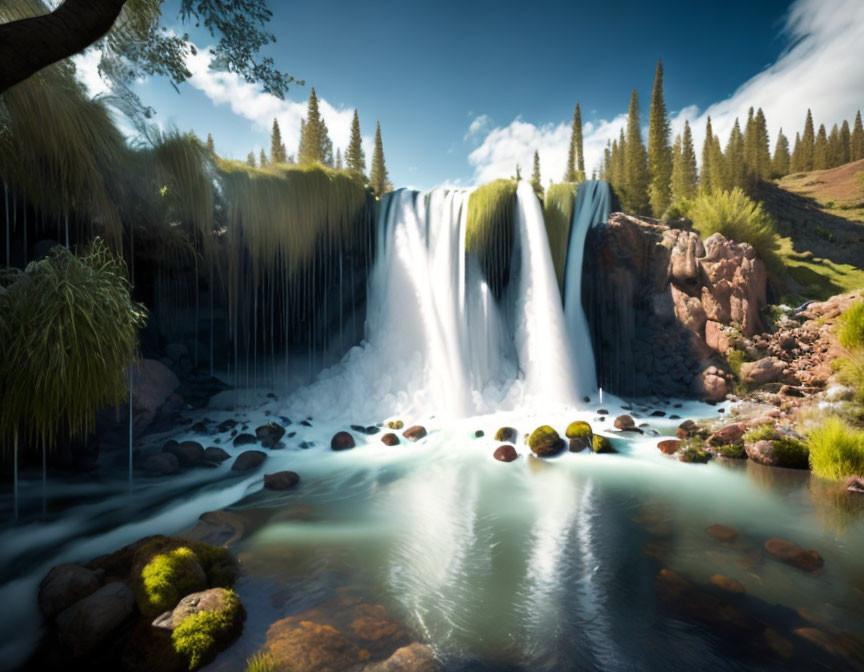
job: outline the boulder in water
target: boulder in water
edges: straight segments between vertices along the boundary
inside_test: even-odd
[[[254,435],[247,433],[241,433],[234,438],[233,443],[234,447],[239,447],[247,445],[253,445],[257,443],[257,439]]]
[[[387,422],[387,427],[391,429],[398,430],[403,429],[404,425],[403,421],[399,420],[392,420]]]
[[[416,425],[405,430],[402,434],[403,437],[411,441],[416,441],[421,439],[427,436],[427,431],[424,426]]]
[[[778,538],[770,538],[764,545],[766,551],[774,557],[786,563],[808,572],[814,572],[820,569],[823,565],[824,561],[820,554],[814,550],[806,550],[794,543],[784,539]]]
[[[135,612],[135,598],[131,590],[124,583],[112,582],[100,588],[87,597],[77,602],[60,613],[55,620],[60,642],[75,656],[83,655],[94,650],[127,622]]]
[[[559,452],[563,449],[563,442],[557,432],[550,425],[544,425],[535,429],[530,436],[528,440],[529,447],[534,454],[540,457],[544,457],[553,455]]]
[[[272,421],[254,429],[257,440],[261,442],[264,447],[269,448],[275,448],[284,435],[286,430],[279,424]]]
[[[482,430],[476,430],[474,433],[474,437],[477,438],[482,438],[485,436],[485,432]]]
[[[511,462],[517,459],[518,455],[514,446],[507,444],[497,447],[493,453],[494,460],[495,459],[502,462]]]
[[[248,471],[259,467],[267,458],[267,454],[261,451],[255,450],[250,450],[242,453],[237,457],[231,467],[233,471]]]
[[[680,448],[681,444],[681,440],[671,439],[666,440],[658,442],[658,448],[663,454],[668,455],[672,455],[676,453]]]
[[[264,477],[264,488],[269,490],[278,491],[291,489],[299,483],[300,479],[299,475],[295,472],[291,471],[283,471],[272,474],[266,474]]]
[[[53,567],[39,585],[38,602],[43,614],[48,618],[52,618],[62,611],[92,594],[101,587],[104,575],[104,570],[94,570],[75,563],[67,563]]]
[[[331,442],[331,450],[338,451],[350,449],[354,448],[356,444],[352,435],[348,432],[344,431],[340,431],[333,435]]]
[[[237,596],[233,591],[222,588],[213,588],[204,591],[188,595],[182,599],[173,611],[160,617],[157,622],[172,629],[172,640],[175,650],[186,658],[190,670],[196,669],[212,659],[217,652],[227,647],[240,634],[245,616],[245,611]]]
[[[156,476],[170,475],[176,473],[180,467],[179,461],[175,455],[170,453],[159,453],[161,454],[152,455],[146,458],[141,465],[142,470],[151,475]]]
[[[637,428],[634,419],[629,415],[624,414],[616,417],[614,421],[614,427],[619,430],[624,431],[633,431],[637,430]]]
[[[202,462],[205,457],[205,452],[203,447],[200,443],[193,441],[184,441],[180,443],[168,441],[163,448],[163,452],[171,454],[175,456],[181,466],[186,467],[194,466]]]
[[[592,440],[592,449],[594,452],[599,454],[604,453],[613,453],[617,452],[612,445],[611,441],[606,437],[594,434]]]
[[[517,429],[510,427],[502,427],[497,430],[494,439],[499,442],[504,442],[515,443],[518,436]]]
[[[722,524],[715,524],[706,528],[706,533],[710,536],[718,541],[725,542],[730,542],[736,540],[739,536],[737,531],[732,527]]]
[[[205,459],[212,462],[218,462],[220,463],[230,458],[230,454],[221,448],[215,446],[211,446],[205,449]]]
[[[386,433],[381,437],[381,441],[384,445],[391,446],[399,445],[400,442],[398,437],[396,434],[391,432],[392,433]]]

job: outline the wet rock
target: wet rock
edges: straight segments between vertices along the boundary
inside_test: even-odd
[[[362,672],[438,672],[441,668],[434,656],[431,648],[427,645],[416,642],[410,645],[398,649],[385,661],[366,666]]]
[[[663,454],[668,455],[672,455],[679,451],[681,444],[681,440],[669,439],[668,440],[660,441],[658,444],[658,448]]]
[[[493,453],[494,460],[495,459],[502,462],[511,462],[517,459],[518,455],[514,446],[507,444],[497,447]]]
[[[356,444],[352,435],[348,432],[344,431],[340,431],[333,435],[331,439],[331,450],[340,451],[354,448]]]
[[[563,449],[564,445],[557,432],[551,426],[545,425],[539,427],[533,431],[528,440],[529,447],[534,454],[540,457],[545,457],[553,455],[559,452]]]
[[[417,441],[427,436],[427,431],[424,426],[416,425],[411,427],[410,427],[403,432],[402,436],[410,441]]]
[[[607,453],[613,453],[617,452],[612,445],[611,441],[607,438],[603,436],[595,434],[592,439],[592,449],[596,454]]]
[[[511,427],[502,427],[497,430],[494,439],[499,442],[515,443],[518,437],[518,433],[516,429]]]
[[[193,441],[184,441],[180,443],[174,442],[167,442],[163,448],[163,452],[171,454],[175,456],[179,462],[180,466],[185,467],[195,466],[203,461],[205,457],[205,452],[203,447],[200,443]]]
[[[659,410],[653,410],[651,414],[652,417],[665,417],[666,414],[665,411]]]
[[[399,445],[400,442],[398,436],[393,432],[384,434],[381,438],[381,442],[385,445],[390,446],[394,446]]]
[[[614,423],[614,427],[619,430],[624,431],[632,431],[637,429],[634,419],[630,415],[621,415],[615,418]]]
[[[824,561],[820,554],[814,550],[807,550],[790,541],[779,538],[772,538],[765,542],[764,546],[767,552],[776,558],[786,563],[808,572],[814,572],[820,569],[824,565]]]
[[[291,489],[299,483],[300,479],[299,475],[295,472],[291,471],[283,471],[272,474],[268,474],[264,476],[264,488],[269,490],[278,491]]]
[[[241,433],[234,438],[233,443],[234,447],[239,447],[249,445],[253,445],[257,443],[257,439],[254,435],[247,433]]]
[[[746,455],[753,461],[766,466],[790,468],[795,469],[809,469],[809,450],[804,443],[792,438],[784,437],[774,440],[761,440],[745,446]]]
[[[180,467],[180,463],[176,456],[170,453],[159,453],[161,454],[152,455],[146,458],[141,465],[142,470],[149,475],[157,476],[170,475],[176,473]]]
[[[229,459],[231,455],[221,448],[215,446],[211,446],[207,448],[206,447],[204,456],[207,461],[220,463]]]
[[[698,425],[693,421],[688,419],[681,423],[676,430],[676,437],[682,440],[684,440],[688,438],[698,430]]]
[[[589,423],[582,421],[573,421],[568,426],[565,435],[569,441],[569,452],[580,452],[586,449],[590,449],[592,445],[593,431]]]
[[[124,583],[114,582],[102,587],[87,597],[77,602],[60,613],[55,620],[60,641],[73,655],[78,656],[92,651],[122,626],[135,612],[135,598],[131,590]]]
[[[854,634],[848,631],[836,629],[823,629],[812,627],[794,629],[795,634],[815,645],[831,656],[841,659],[848,665],[850,670],[861,670],[864,665],[864,643]]]
[[[745,593],[745,590],[742,584],[738,581],[722,574],[716,574],[711,577],[710,581],[711,583],[728,592],[739,594]]]
[[[706,528],[706,533],[717,541],[726,542],[731,542],[737,539],[739,535],[735,529],[729,526],[722,524],[715,524]]]
[[[851,476],[844,480],[841,488],[845,491],[856,494],[864,494],[864,478],[856,476]]]
[[[284,436],[286,431],[281,425],[271,421],[255,429],[255,435],[258,441],[260,441],[265,448],[274,448]]]
[[[76,563],[67,563],[53,567],[39,585],[38,602],[43,614],[48,618],[52,618],[62,611],[92,594],[101,587],[105,571],[99,570],[93,570]]]
[[[482,430],[476,430],[474,433],[474,437],[477,438],[482,438],[485,436],[485,432]]]
[[[403,429],[404,425],[403,421],[399,420],[392,420],[387,422],[387,427],[394,430],[398,430]]]
[[[250,450],[242,453],[236,458],[231,468],[234,471],[248,471],[259,467],[267,458],[267,454],[258,450]]]
[[[597,414],[600,415],[608,415],[609,413],[610,412],[606,409],[605,409],[602,408],[597,410]]]
[[[311,441],[304,441],[299,444],[298,445],[299,448],[304,450],[309,449],[315,446],[315,443]]]

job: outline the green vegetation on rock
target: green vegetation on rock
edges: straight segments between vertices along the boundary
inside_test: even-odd
[[[572,216],[578,187],[575,183],[554,183],[548,188],[544,201],[544,217],[550,250],[559,285],[559,289],[563,287],[566,260]]]
[[[500,297],[509,280],[512,251],[515,233],[514,212],[516,201],[517,182],[513,180],[499,179],[475,189],[469,197],[465,241],[466,253],[476,256],[489,286],[496,299]]]
[[[154,616],[174,608],[185,595],[204,589],[206,585],[206,576],[196,555],[190,548],[182,547],[153,556],[140,572],[140,582],[136,597],[140,611],[146,616]]]
[[[687,463],[706,463],[711,460],[712,456],[710,452],[707,451],[692,445],[687,445],[679,454],[679,461]]]
[[[584,421],[574,421],[569,424],[565,433],[566,438],[580,438],[586,436],[592,436],[593,434],[590,424]]]
[[[694,226],[704,239],[717,232],[729,239],[751,244],[763,260],[772,255],[776,244],[776,235],[773,221],[769,215],[763,210],[762,206],[751,199],[739,187],[729,191],[715,191],[711,193],[702,193],[693,201],[689,214]]]
[[[831,417],[808,435],[809,455],[812,470],[816,475],[833,480],[839,480],[852,475],[864,475],[864,430],[853,428],[838,417]]]
[[[743,437],[744,442],[749,443],[755,443],[761,440],[773,440],[778,438],[779,436],[773,424],[766,423],[753,428],[746,432]]]
[[[531,434],[528,440],[528,444],[531,450],[539,456],[545,456],[553,454],[559,451],[562,447],[562,443],[559,435],[555,429],[548,425],[544,425],[535,429]]]
[[[172,631],[172,640],[175,650],[188,660],[190,670],[194,670],[211,657],[220,642],[236,630],[243,616],[242,604],[234,591],[226,591],[223,605],[220,610],[202,611],[186,618]]]
[[[773,446],[776,463],[776,466],[795,469],[807,469],[809,466],[809,448],[804,442],[788,437],[783,437],[773,442]]]
[[[747,455],[744,447],[741,442],[735,442],[737,443],[728,444],[718,447],[715,451],[718,456],[730,459],[746,459]]]
[[[592,451],[599,454],[602,453],[608,453],[615,452],[611,442],[607,437],[595,434],[592,439]]]

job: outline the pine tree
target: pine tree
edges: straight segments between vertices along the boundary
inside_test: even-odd
[[[287,156],[286,148],[282,140],[281,131],[277,120],[274,118],[271,134],[271,150],[270,159],[272,164],[276,164],[285,163]]]
[[[804,131],[801,138],[801,165],[800,170],[805,171],[810,171],[814,169],[815,134],[812,116],[810,109],[808,109],[805,121]]]
[[[758,167],[757,148],[757,135],[754,108],[750,107],[748,111],[748,117],[743,132],[743,157],[746,167],[746,173],[750,175],[756,175]],[[736,167],[731,167],[732,172],[736,172]]]
[[[333,144],[329,136],[329,132],[325,124],[322,119],[321,131],[322,139],[322,147],[321,162],[326,166],[332,168],[334,165]]]
[[[661,217],[668,208],[671,200],[671,189],[672,155],[669,145],[669,126],[663,92],[663,67],[662,60],[658,60],[655,73],[655,77],[650,110],[648,148],[649,167],[651,183],[649,192],[651,209],[656,218]]]
[[[574,109],[573,119],[571,125],[571,135],[566,168],[563,181],[574,183],[584,180],[584,163],[583,146],[581,112],[578,102]]]
[[[756,143],[756,166],[757,170],[756,175],[759,179],[769,179],[771,172],[771,165],[770,142],[767,126],[767,121],[761,107],[757,111],[755,121]]]
[[[259,166],[262,168],[266,167],[267,163],[267,159],[265,154],[263,148],[260,150],[259,157]]]
[[[698,179],[696,158],[689,121],[685,121],[684,134],[676,139],[676,144],[673,153],[673,166],[671,180],[671,195],[674,203],[683,199],[691,199],[696,196]]]
[[[541,178],[539,153],[535,150],[533,160],[533,168],[531,180],[531,185],[535,193],[542,200],[544,192],[542,185]]]
[[[850,161],[856,161],[864,158],[864,126],[862,126],[862,119],[860,109],[857,113],[851,137],[850,148]]]
[[[841,154],[841,165],[844,164],[849,163],[851,159],[851,133],[848,120],[844,120],[840,132]]]
[[[210,156],[215,156],[215,145],[213,139],[212,134],[208,133],[206,141],[206,150]]]
[[[824,124],[821,124],[816,137],[813,154],[813,170],[825,170],[828,166],[828,146],[827,135]]]
[[[345,156],[347,169],[353,173],[364,177],[366,168],[364,151],[362,147],[362,140],[357,110],[355,109],[351,127],[350,139],[347,151]]]
[[[313,86],[310,92],[307,107],[307,115],[301,126],[301,139],[298,151],[298,160],[300,164],[305,164],[317,162],[325,163],[328,137],[326,126],[321,116],[316,92]]]
[[[747,160],[746,153],[746,147],[747,143],[746,136],[741,133],[739,122],[736,118],[728,140],[725,155],[725,174],[717,180],[719,188],[730,191],[736,187],[744,188],[747,184],[749,171],[754,170],[754,164]],[[748,123],[750,131],[751,150],[755,156],[756,121],[752,117]]]
[[[625,187],[624,192],[627,208],[635,214],[645,214],[650,213],[649,190],[649,176],[646,151],[642,140],[639,116],[638,95],[635,88],[632,94],[628,113],[627,134],[625,156]]]
[[[623,126],[619,132],[617,159],[614,155],[614,144],[613,147],[613,159],[614,173],[617,177],[616,182],[616,191],[622,196],[625,189],[626,175],[626,140]]]
[[[389,183],[387,170],[385,164],[383,149],[383,145],[379,122],[376,128],[372,161],[370,176],[370,185],[378,198],[385,193]]]
[[[611,178],[612,146],[611,141],[607,139],[607,144],[604,150],[604,156],[600,173],[601,179],[611,183]]]
[[[832,168],[842,164],[842,151],[840,133],[838,125],[835,122],[828,137],[828,156],[827,167]]]
[[[798,172],[802,171],[803,162],[801,145],[800,134],[796,132],[796,136],[793,150],[790,163],[790,172]]]
[[[774,155],[772,161],[772,176],[776,178],[784,176],[790,173],[790,157],[788,140],[783,133],[782,128],[778,132]]]
[[[335,166],[336,170],[343,170],[343,165],[341,151],[338,147],[336,151],[336,155]]]
[[[715,183],[716,178],[712,173],[714,142],[713,132],[710,115],[706,122],[706,132],[702,152],[702,164],[700,180],[700,190],[704,193],[709,194],[713,192],[716,186]]]
[[[256,161],[254,152],[250,152],[247,156],[247,164],[252,167],[256,167]]]

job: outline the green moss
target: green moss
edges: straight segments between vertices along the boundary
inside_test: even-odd
[[[592,436],[593,432],[590,424],[584,421],[574,421],[568,425],[565,434],[567,438],[579,438],[587,436]]]
[[[798,440],[786,436],[775,441],[773,445],[776,463],[777,467],[782,467],[796,469],[805,469],[809,468],[809,449],[806,444]]]
[[[547,456],[557,452],[562,448],[562,444],[559,434],[550,426],[544,425],[535,429],[529,437],[528,444],[531,450],[539,456]]]
[[[687,445],[679,454],[679,460],[686,463],[706,463],[711,460],[712,456],[710,452],[701,449],[692,445]]]
[[[212,656],[220,642],[229,637],[242,619],[242,606],[235,592],[227,590],[223,609],[216,611],[203,611],[188,617],[175,627],[172,633],[172,640],[175,650],[188,660],[190,670],[194,670]]]
[[[174,608],[183,597],[191,593],[204,589],[206,578],[196,555],[190,548],[181,547],[170,551],[153,556],[141,570],[139,590],[137,592],[139,610],[146,616],[155,616]]]
[[[729,459],[746,459],[747,455],[742,443],[738,442],[738,443],[729,444],[721,446],[714,451],[720,456]]]
[[[726,358],[727,364],[735,376],[735,377],[740,379],[742,365],[748,361],[748,357],[742,350],[733,349],[726,352]]]
[[[544,217],[549,245],[560,289],[563,288],[565,265],[572,217],[578,185],[570,183],[557,183],[551,185],[546,193],[544,204]]]
[[[268,653],[264,652],[257,653],[247,660],[245,672],[275,672],[277,668],[276,660]]]
[[[476,257],[487,282],[496,299],[500,297],[509,280],[511,260],[515,232],[514,214],[517,184],[515,180],[499,179],[482,186],[473,191],[469,198],[466,229],[465,252]]]
[[[852,427],[839,418],[830,417],[822,425],[808,435],[809,455],[810,464],[813,472],[819,476],[834,480],[839,480],[852,475],[864,475],[864,431]]]
[[[615,452],[611,442],[608,438],[600,435],[593,435],[592,444],[592,450],[596,453],[608,453]]]
[[[207,577],[208,587],[232,588],[235,584],[239,571],[236,559],[227,549],[202,542],[194,542],[189,545],[195,553]]]
[[[850,349],[864,347],[864,301],[858,301],[848,308],[841,317],[839,328],[837,335],[840,342],[845,348]]]
[[[748,197],[742,189],[736,188],[731,191],[718,191],[708,194],[701,194],[693,202],[689,209],[689,213],[695,227],[703,238],[707,238],[711,235],[718,232],[728,239],[751,244],[763,260],[773,254],[776,243],[775,225],[771,217],[763,209],[761,205]]]
[[[774,440],[779,436],[773,424],[764,424],[751,429],[744,434],[743,440],[747,443],[754,443],[761,440]]]

